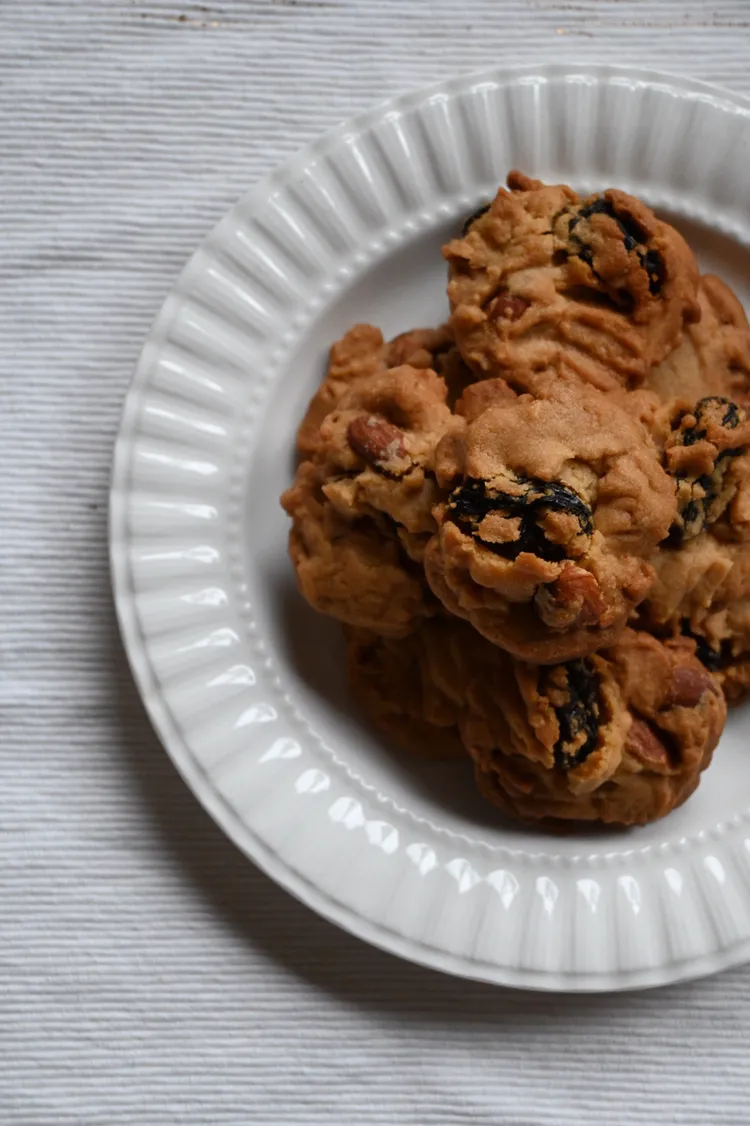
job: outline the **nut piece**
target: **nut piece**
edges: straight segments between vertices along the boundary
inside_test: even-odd
[[[541,619],[552,628],[567,628],[576,623],[583,626],[593,625],[601,621],[606,609],[606,604],[596,578],[592,573],[572,564],[565,564],[559,577],[554,583],[539,588],[535,597],[536,610]]]
[[[530,302],[524,298],[504,291],[491,300],[487,306],[486,311],[489,317],[494,320],[502,319],[512,321],[518,320],[530,306]]]
[[[668,692],[665,703],[666,707],[694,707],[711,685],[711,679],[710,674],[698,668],[687,666],[678,666],[672,673]]]
[[[646,767],[666,767],[669,763],[669,755],[667,749],[658,737],[650,724],[636,715],[633,715],[631,726],[626,737],[625,747],[636,760]]]
[[[389,475],[402,476],[411,465],[404,443],[404,436],[401,430],[381,416],[363,414],[352,420],[347,428],[347,437],[351,449],[376,469]]]

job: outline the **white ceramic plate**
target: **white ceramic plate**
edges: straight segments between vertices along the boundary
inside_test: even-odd
[[[116,452],[111,508],[111,552],[117,608],[130,660],[149,713],[167,749],[194,792],[237,844],[271,876],[318,912],[376,945],[445,971],[513,986],[575,990],[605,990],[654,985],[711,972],[750,958],[750,713],[735,712],[698,794],[664,821],[636,831],[597,831],[561,838],[508,826],[475,793],[467,765],[420,763],[394,753],[349,709],[339,628],[308,610],[297,594],[286,552],[287,521],[277,499],[293,474],[294,429],[322,373],[329,344],[357,320],[373,321],[388,335],[441,321],[447,313],[440,245],[513,168],[586,190],[615,185],[643,196],[685,231],[705,266],[717,270],[746,300],[750,295],[750,104],[725,93],[671,77],[606,68],[472,74],[407,96],[347,123],[300,154],[239,202],[199,248],[170,294],[148,337],[128,396]]]

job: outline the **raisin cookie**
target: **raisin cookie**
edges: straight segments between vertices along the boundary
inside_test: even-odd
[[[461,728],[464,743],[475,761],[477,784],[484,795],[506,813],[522,820],[553,820],[601,821],[626,825],[643,824],[666,814],[691,796],[722,732],[726,711],[723,695],[711,676],[694,655],[694,645],[685,639],[663,643],[647,634],[627,630],[614,647],[583,659],[547,668],[512,662],[512,676],[497,675],[488,670],[471,684]]]
[[[313,608],[351,625],[395,637],[407,635],[422,620],[434,612],[434,602],[425,586],[420,568],[408,559],[396,533],[386,520],[374,515],[354,521],[342,515],[326,496],[327,479],[323,471],[311,461],[300,465],[294,484],[282,497],[282,504],[293,520],[289,540],[289,551],[301,593]]]
[[[309,405],[297,435],[298,451],[304,458],[314,452],[321,423],[330,412],[335,409],[344,394],[390,368],[405,365],[417,368],[435,368],[447,352],[452,350],[454,354],[445,366],[459,385],[458,394],[466,381],[466,369],[459,371],[455,356],[452,332],[447,324],[434,329],[418,329],[407,332],[386,343],[380,330],[371,325],[363,323],[356,325],[331,347],[328,369],[325,377]]]
[[[737,403],[724,396],[706,396],[696,402],[681,398],[663,401],[652,391],[642,388],[636,391],[612,393],[609,397],[646,427],[661,454],[664,467],[674,481],[678,507],[677,519],[670,533],[668,544],[678,546],[709,528],[720,538],[739,541],[750,538],[750,426],[744,409]]]
[[[635,386],[680,343],[684,326],[701,316],[697,298],[699,276],[694,257],[681,236],[640,201],[616,189],[583,198],[564,185],[548,186],[513,171],[491,204],[471,218],[462,238],[449,242],[442,252],[449,263],[451,323],[459,349],[469,367],[481,376],[504,376],[519,390],[536,392],[551,371],[571,375],[604,390]]]
[[[536,400],[527,395],[498,402],[469,420],[457,416],[436,450],[436,477],[447,498],[434,508],[439,529],[429,542],[424,559],[427,580],[448,611],[469,620],[484,637],[523,659],[547,664],[580,657],[615,641],[631,610],[647,595],[655,575],[647,559],[677,519],[674,483],[660,463],[660,455],[646,430],[615,403],[585,385],[556,382]]]
[[[432,511],[440,496],[433,469],[435,446],[453,421],[444,380],[430,369],[405,366],[376,372],[349,385],[309,439],[310,458],[299,467],[294,485],[282,496],[282,504],[291,517],[290,552],[302,593],[313,606],[349,624],[391,636],[405,635],[431,606],[418,568],[425,546],[436,527]]]
[[[716,533],[728,538],[745,538],[750,531],[750,423],[741,407],[724,396],[704,397],[689,409],[681,406],[673,413],[670,433],[664,445],[665,465],[676,484],[678,515],[670,533],[670,544],[680,544],[716,524]]]
[[[750,690],[750,544],[723,542],[710,533],[703,533],[683,545],[679,550],[660,549],[653,558],[657,581],[639,610],[639,620],[649,629],[664,636],[687,636],[695,641],[697,656],[716,676],[730,704],[739,703]]]
[[[375,726],[400,748],[425,757],[444,758],[472,754],[479,791],[511,816],[527,820],[596,820],[637,825],[660,817],[685,800],[694,789],[720,736],[727,709],[714,679],[694,656],[694,644],[685,638],[665,643],[627,629],[615,646],[597,655],[554,666],[534,666],[516,660],[454,618],[433,618],[404,639],[392,640],[359,631],[348,631],[349,676],[353,695]]]

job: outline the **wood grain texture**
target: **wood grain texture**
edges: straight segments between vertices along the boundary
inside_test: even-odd
[[[319,132],[373,102],[454,71],[500,62],[529,64],[573,58],[660,67],[750,92],[750,13],[746,0],[570,0],[477,0],[469,6],[446,0],[237,0],[210,4],[89,0],[5,0],[0,9],[0,171],[4,244],[0,262],[0,799],[0,1122],[13,1126],[251,1126],[255,1124],[455,1124],[746,1123],[749,1091],[750,969],[652,994],[570,999],[498,991],[438,976],[371,950],[316,918],[268,882],[222,837],[183,787],[147,725],[121,654],[111,608],[106,556],[106,505],[110,457],[122,398],[145,332],[171,281],[202,235],[246,187]]]

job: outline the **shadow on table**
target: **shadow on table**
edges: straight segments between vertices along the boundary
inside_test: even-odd
[[[637,1003],[636,994],[598,995],[570,995],[520,992],[457,979],[404,961],[373,948],[322,919],[277,886],[248,860],[224,835],[185,786],[152,729],[137,692],[117,635],[113,651],[113,675],[135,783],[168,847],[179,860],[187,877],[217,912],[252,945],[282,967],[343,1002],[410,1023],[429,1021],[479,1023],[508,1018],[538,1023],[579,1014],[596,1016],[615,1009],[621,1014]],[[659,991],[659,1000],[666,1002],[669,994],[684,986]],[[693,984],[691,991],[702,989],[701,983]]]

